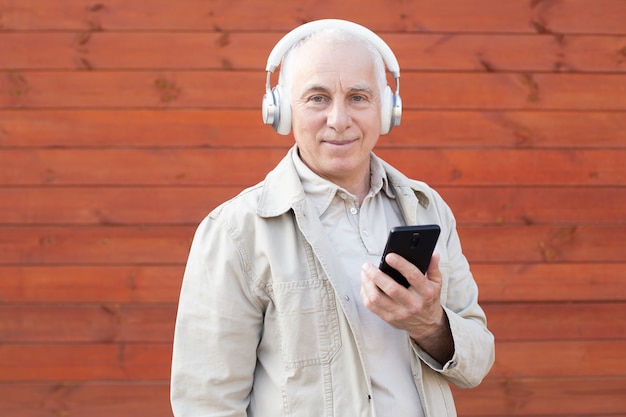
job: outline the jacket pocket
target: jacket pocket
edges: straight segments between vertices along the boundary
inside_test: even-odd
[[[272,286],[280,336],[280,344],[283,357],[288,368],[295,368],[329,362],[338,350],[341,343],[339,328],[338,315],[333,288],[327,280],[305,280],[274,283]]]

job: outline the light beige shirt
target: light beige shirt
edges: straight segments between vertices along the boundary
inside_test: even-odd
[[[353,289],[352,294],[360,294],[360,273],[361,265],[366,262],[378,265],[382,255],[388,233],[391,227],[405,224],[381,163],[377,158],[371,158],[371,167],[370,190],[360,206],[357,197],[331,182],[322,178],[309,169],[298,156],[297,152],[293,152],[293,160],[305,192],[317,210],[325,231],[343,265],[344,273],[348,277]],[[424,416],[411,369],[411,350],[405,331],[396,329],[366,308],[359,296],[356,302],[360,328],[363,338],[369,375],[371,379],[374,405],[378,417],[417,417]]]

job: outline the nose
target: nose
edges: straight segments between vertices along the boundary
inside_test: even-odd
[[[350,115],[349,108],[346,102],[342,100],[335,100],[330,108],[329,108],[327,116],[327,125],[337,131],[341,132],[349,128],[352,122]]]

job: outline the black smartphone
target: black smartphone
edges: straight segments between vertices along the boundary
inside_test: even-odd
[[[397,282],[405,287],[409,287],[409,283],[404,276],[394,269],[385,262],[385,256],[389,253],[396,253],[414,264],[421,272],[425,274],[427,270],[440,233],[440,226],[434,225],[402,226],[394,227],[390,231],[386,245],[380,262],[379,269],[391,277]]]

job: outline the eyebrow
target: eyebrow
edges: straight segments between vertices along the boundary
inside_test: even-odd
[[[322,85],[317,84],[313,84],[304,89],[303,95],[313,92],[317,92],[328,93],[330,89]],[[349,93],[362,92],[373,95],[373,90],[367,86],[355,85],[349,89]]]

